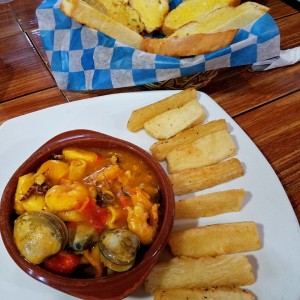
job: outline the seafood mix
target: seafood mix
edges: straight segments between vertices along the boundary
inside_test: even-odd
[[[38,264],[50,271],[64,275],[87,278],[105,276],[114,272],[121,272],[130,269],[141,254],[154,240],[158,230],[160,209],[159,200],[159,188],[157,180],[152,172],[143,162],[133,155],[122,150],[71,148],[64,148],[61,153],[46,161],[34,172],[19,177],[14,202],[14,209],[17,215],[14,225],[14,240],[20,253],[25,259],[34,264]]]

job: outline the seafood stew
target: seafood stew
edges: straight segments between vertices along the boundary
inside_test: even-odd
[[[159,229],[161,207],[159,182],[150,167],[134,154],[122,149],[106,149],[75,147],[64,147],[60,153],[55,153],[52,158],[45,161],[34,171],[23,175],[19,177],[14,200],[14,211],[18,216],[14,224],[13,234],[15,243],[22,256],[29,262],[39,265],[56,274],[85,278],[101,277],[130,269],[154,241]]]
[[[174,192],[168,176],[163,168],[148,152],[136,145],[124,140],[95,131],[83,129],[76,129],[60,133],[44,143],[21,164],[11,176],[2,193],[0,207],[0,229],[3,242],[7,252],[17,265],[27,274],[41,283],[68,294],[83,299],[121,299],[125,298],[137,290],[143,283],[145,279],[158,260],[164,249],[173,226],[175,210]],[[54,158],[60,160],[53,155],[63,154],[61,150],[72,147],[89,150],[96,149],[122,150],[131,154],[147,165],[158,185],[159,195],[157,200],[158,208],[158,227],[155,239],[151,244],[145,245],[140,243],[133,266],[126,271],[114,271],[104,266],[104,275],[97,277],[93,268],[91,273],[85,274],[79,269],[83,268],[87,271],[83,264],[78,265],[78,258],[70,255],[70,251],[62,250],[53,265],[62,265],[62,261],[69,262],[65,265],[71,270],[73,265],[77,265],[76,274],[64,275],[49,271],[40,264],[31,263],[22,256],[16,246],[13,236],[14,222],[18,216],[14,208],[14,200],[19,178],[26,174],[36,173],[43,163]],[[54,214],[60,220],[56,213],[46,212],[52,216],[48,223],[55,224],[53,232],[63,236],[64,226],[52,218]],[[121,268],[125,265],[131,266],[130,255],[123,258],[115,257],[113,263],[117,263]],[[131,241],[130,250],[136,246],[136,239],[134,235],[130,236],[121,231],[125,241]],[[104,246],[107,247],[106,230],[111,231],[116,230],[115,234],[119,237],[118,228],[113,229],[103,229]],[[107,254],[116,250],[111,248],[106,252],[104,247],[103,253]],[[25,212],[31,216],[40,212]],[[108,234],[108,240],[113,241],[112,235]],[[68,240],[73,237],[68,231]],[[67,222],[62,221],[65,226]]]

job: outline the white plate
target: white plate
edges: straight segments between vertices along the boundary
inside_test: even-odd
[[[245,188],[248,192],[246,202],[241,212],[235,213],[228,213],[213,217],[201,219],[201,225],[228,222],[252,220],[258,224],[263,246],[261,250],[246,253],[250,258],[255,270],[257,281],[248,288],[255,293],[259,300],[280,299],[293,300],[300,299],[300,229],[291,205],[281,184],[273,170],[256,146],[226,112],[204,93],[199,93],[200,101],[207,111],[207,120],[225,118],[229,125],[230,131],[238,146],[238,156],[245,168],[245,175],[228,183],[203,191],[204,193],[232,188]],[[74,129],[89,129],[99,131],[134,143],[147,150],[154,141],[143,130],[136,133],[129,132],[126,128],[127,121],[132,110],[171,95],[175,91],[153,91],[110,95],[83,100],[61,105],[29,114],[10,120],[0,126],[0,195],[10,177],[21,163],[35,150],[46,141],[55,135],[64,131]],[[6,300],[15,299],[69,299],[73,298],[33,279],[18,268],[7,253],[1,239],[0,248],[1,265],[0,270],[0,284],[1,298]],[[152,299],[141,290],[127,299]],[[175,226],[179,228],[196,224],[188,221],[176,221]]]

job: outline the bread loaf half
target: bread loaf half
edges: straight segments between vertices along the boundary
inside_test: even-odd
[[[161,28],[165,18],[169,11],[169,1],[167,0],[129,0],[130,4],[138,13],[141,21],[144,25],[145,29],[146,32],[150,33]]]
[[[185,56],[199,55],[218,50],[230,44],[239,29],[244,27],[258,18],[268,11],[268,8],[255,2],[246,2],[236,7],[228,6],[217,9],[208,14],[200,21],[191,22],[181,27],[169,36],[161,39],[144,39],[141,45],[141,49],[145,51],[162,55],[178,57]],[[192,0],[187,0],[187,2],[194,1]]]
[[[226,6],[236,6],[240,4],[240,0],[209,0],[205,1],[201,0],[187,0],[189,1],[184,1],[174,9],[169,12],[164,21],[162,28],[162,32],[166,35],[170,35],[180,27],[190,22],[195,21],[199,21],[209,13],[214,10],[221,7]]]
[[[140,49],[143,38],[140,34],[131,29],[110,17],[105,14],[101,9],[100,5],[96,5],[92,6],[86,2],[82,0],[63,0],[60,6],[61,10],[68,16],[74,19],[80,23],[84,24],[89,27],[97,30],[136,49]]]

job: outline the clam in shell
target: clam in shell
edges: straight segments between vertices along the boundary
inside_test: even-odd
[[[136,234],[129,230],[124,228],[118,228],[114,229],[105,230],[101,235],[98,242],[99,247],[102,261],[109,268],[114,271],[121,272],[125,271],[131,268],[135,261],[136,255],[140,245],[140,242]]]
[[[28,261],[34,264],[40,264],[47,258],[57,253],[65,247],[68,239],[68,231],[64,222],[54,214],[37,212],[33,212],[29,213],[25,213],[21,215],[15,220],[13,234],[15,243],[21,255]]]

